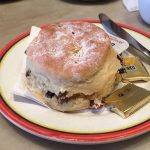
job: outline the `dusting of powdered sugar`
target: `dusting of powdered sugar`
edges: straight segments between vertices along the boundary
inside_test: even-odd
[[[60,31],[56,31],[54,35],[55,37],[54,41],[55,40],[60,40],[62,36],[66,36],[65,35],[64,33]]]
[[[60,71],[62,74],[66,72],[67,69],[68,74],[77,80],[82,80],[81,73],[85,70],[87,70],[86,75],[90,75],[98,70],[100,63],[100,62],[105,54],[108,47],[110,43],[108,36],[98,27],[93,24],[89,23],[73,22],[62,22],[64,23],[59,23],[49,27],[45,29],[42,29],[37,37],[33,40],[28,49],[27,54],[30,57],[34,60],[37,61],[45,56],[49,57],[51,61],[55,64],[56,63],[58,63],[58,59],[62,61],[59,62],[60,66],[62,66]],[[49,67],[50,71],[54,70],[56,68]],[[89,74],[88,72],[89,69]]]
[[[90,41],[88,40],[84,40],[84,39],[80,41],[80,45],[81,47],[79,51],[75,53],[72,54],[68,60],[68,61],[65,62],[64,69],[71,68],[71,70],[74,80],[75,78],[78,82],[79,81],[81,80],[80,71],[82,71],[82,69],[87,67],[91,70],[88,71],[96,72],[97,69],[98,71],[99,65],[99,61],[103,56],[103,54],[101,53],[98,52],[100,51],[95,51],[96,47],[97,49],[97,44],[95,43],[90,43]],[[68,67],[68,66],[72,66],[73,67]],[[78,69],[79,71],[79,72],[77,71]]]
[[[32,50],[32,56],[33,58],[45,56],[58,57],[62,57],[64,55],[64,51],[63,51],[65,46],[68,42],[67,38],[66,40],[66,35],[63,33],[59,31],[53,34],[53,38],[50,37],[50,38],[46,35],[42,35],[36,38],[31,44],[29,48],[30,49]]]

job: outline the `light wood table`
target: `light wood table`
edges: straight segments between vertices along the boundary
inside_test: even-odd
[[[98,19],[97,15],[101,12],[105,13],[117,22],[127,24],[148,32],[150,33],[150,27],[141,20],[138,12],[129,13],[123,6],[121,0],[101,0],[97,3],[90,3],[80,2],[80,0],[41,0],[43,1],[37,0],[18,0],[14,1],[10,0],[9,1],[5,0],[0,0],[0,49],[8,42],[15,37],[25,31],[28,31],[33,24],[37,26],[51,22],[59,21],[63,20],[72,19]],[[47,149],[52,150],[57,150],[61,149],[72,150],[80,149],[85,150],[100,150],[98,149],[107,150],[142,150],[150,150],[150,133],[147,133],[138,137],[128,140],[120,142],[110,144],[87,146],[75,145],[65,144],[44,140],[27,133],[19,129],[10,123],[0,115],[0,150],[9,150],[7,149],[14,150],[43,150]]]

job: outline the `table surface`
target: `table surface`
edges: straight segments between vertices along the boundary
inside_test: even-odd
[[[122,3],[122,0],[99,0],[99,2],[82,2],[79,0],[45,0],[41,1],[37,0],[0,0],[0,49],[8,42],[15,37],[25,31],[28,31],[32,25],[40,26],[39,25],[57,21],[72,19],[98,19],[97,15],[101,12],[105,13],[117,22],[118,22],[130,25],[150,33],[150,26],[143,22],[138,12],[134,12],[130,13],[125,9]],[[120,142],[108,144],[100,145],[85,146],[77,145],[66,144],[49,141],[41,139],[23,131],[19,129],[10,123],[0,115],[0,150],[7,150],[9,149],[14,150],[18,149],[25,150],[43,150],[48,149],[52,150],[64,149],[73,150],[82,148],[83,149],[90,150],[94,149],[96,150],[100,149],[109,150],[135,150],[133,149],[139,150],[143,149],[144,150],[148,150],[150,146],[150,133],[147,133],[138,137],[128,140]]]

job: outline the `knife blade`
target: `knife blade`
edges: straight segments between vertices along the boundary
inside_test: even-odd
[[[128,42],[131,46],[135,48],[135,50],[139,51],[141,55],[142,54],[144,56],[146,56],[149,60],[150,62],[150,51],[147,49],[141,44],[133,37],[127,32],[118,25],[107,16],[105,14],[101,13],[100,15],[99,13],[99,18],[101,23],[108,32],[114,35],[116,35],[125,40],[128,41]]]

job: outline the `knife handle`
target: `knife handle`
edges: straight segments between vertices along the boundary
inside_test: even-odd
[[[104,24],[104,27],[107,27],[106,30],[110,29],[112,32],[116,34],[123,39],[124,39],[129,42],[130,45],[136,49],[136,51],[139,51],[142,56],[144,56],[148,58],[150,61],[150,51],[147,49],[142,45],[133,37],[127,32],[119,26],[107,16],[105,14],[101,13],[100,15],[99,13],[99,18],[103,26]],[[108,32],[110,32],[109,30]]]

